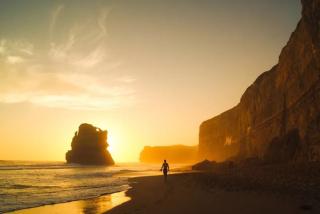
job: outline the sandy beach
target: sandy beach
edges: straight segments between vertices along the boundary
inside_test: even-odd
[[[20,214],[41,213],[84,213],[89,214],[94,213],[117,214],[125,214],[138,213],[142,214],[171,213],[197,214],[216,213],[243,213],[247,214],[262,213],[279,213],[283,214],[308,213],[319,213],[320,210],[318,201],[303,197],[297,193],[270,191],[264,191],[263,189],[255,188],[248,189],[244,186],[239,186],[239,188],[233,188],[225,177],[226,183],[212,179],[213,174],[194,172],[190,173],[171,174],[165,183],[162,176],[154,176],[134,177],[129,179],[131,188],[129,190],[91,199],[45,206],[17,211],[12,213]],[[212,182],[220,182],[216,184],[212,184]],[[219,178],[224,178],[220,174]],[[225,188],[226,185],[231,188]]]
[[[152,213],[185,213],[196,214],[217,213],[283,213],[293,214],[296,213],[319,213],[319,208],[314,203],[311,208],[310,202],[305,199],[291,195],[254,191],[232,190],[232,191],[219,188],[210,188],[204,183],[204,179],[208,176],[200,173],[188,173],[184,174],[178,174],[170,176],[166,184],[161,176],[131,178],[131,184],[132,188],[127,191],[126,195],[132,199],[106,212],[107,214]]]

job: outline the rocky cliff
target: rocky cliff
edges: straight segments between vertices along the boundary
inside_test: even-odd
[[[148,146],[144,147],[144,148],[140,154],[140,161],[146,163],[162,163],[165,158],[170,163],[192,163],[196,162],[196,161],[198,150],[197,146],[171,145],[173,146],[153,146],[155,147]]]
[[[66,154],[66,159],[68,163],[88,164],[97,165],[113,165],[114,162],[110,154],[107,150],[108,145],[107,142],[107,132],[100,129],[89,124],[84,123],[79,126],[78,132],[76,132],[72,140],[71,146],[73,150],[69,150]]]
[[[220,161],[230,158],[243,158],[258,157],[269,161],[312,160],[320,160],[320,36],[320,0],[302,0],[303,9],[302,17],[287,44],[283,49],[280,55],[278,64],[268,71],[259,76],[253,84],[246,90],[237,106],[217,116],[202,123],[200,127],[199,140],[199,155],[204,158]]]

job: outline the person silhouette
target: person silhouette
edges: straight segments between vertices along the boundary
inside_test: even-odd
[[[167,174],[169,170],[169,165],[166,161],[165,159],[160,170],[161,171],[162,171],[164,176],[164,180],[167,181]]]

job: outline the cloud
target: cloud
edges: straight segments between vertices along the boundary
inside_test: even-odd
[[[108,33],[106,25],[107,18],[109,14],[111,11],[111,9],[110,8],[107,8],[103,9],[100,13],[100,15],[97,21],[99,27],[101,31],[102,36],[104,36],[108,35]]]
[[[123,76],[119,78],[118,77],[117,81],[125,83],[131,83],[136,81],[136,78],[135,78],[131,76]]]
[[[48,52],[49,56],[50,57],[56,60],[65,60],[67,56],[68,56],[70,51],[72,51],[72,49],[75,43],[75,36],[72,30],[70,30],[70,32],[65,42],[60,44],[55,44],[57,43],[53,42],[50,44],[50,48]]]
[[[6,51],[5,46],[6,41],[3,39],[0,41],[0,55],[5,54]]]
[[[14,64],[21,63],[25,60],[21,57],[19,56],[7,56],[7,62],[10,64]]]
[[[12,55],[16,55],[29,56],[33,55],[33,50],[34,48],[32,44],[24,40],[14,41],[5,39],[1,39],[0,42],[0,55],[5,56]]]
[[[91,51],[86,55],[77,59],[73,60],[73,64],[78,66],[87,68],[96,66],[97,65],[106,58],[106,53],[103,48],[99,47],[97,47],[97,48]]]
[[[26,48],[21,48],[20,51],[22,53],[30,56],[33,55],[33,47],[24,47]]]
[[[4,95],[0,95],[0,101],[6,103],[15,103],[28,102],[36,105],[53,108],[61,108],[75,110],[107,110],[116,109],[124,106],[128,106],[132,105],[135,101],[135,96],[130,96],[124,97],[120,96],[108,97],[94,96],[86,94],[69,95],[67,94],[45,94],[29,92],[22,92],[16,93],[12,92]]]
[[[21,40],[9,40],[5,38],[0,39],[0,65],[3,69],[0,73],[0,102],[5,103],[20,103],[25,102],[44,107],[84,110],[106,110],[126,107],[132,105],[136,102],[136,92],[131,83],[137,80],[132,76],[123,72],[119,73],[124,62],[113,56],[108,44],[108,40],[106,22],[111,9],[103,9],[96,13],[94,20],[84,20],[80,23],[74,23],[69,25],[69,30],[61,32],[57,38],[51,33],[60,26],[58,20],[61,14],[65,9],[64,5],[60,5],[53,10],[49,25],[51,37],[47,43],[43,45],[37,46],[27,41]]]
[[[25,62],[23,66],[18,64],[9,64],[6,69],[7,73],[4,77],[0,79],[0,102],[7,103],[17,103],[28,102],[36,105],[53,108],[58,108],[82,110],[107,110],[121,108],[130,106],[134,104],[136,100],[136,92],[130,85],[124,84],[114,83],[113,79],[106,78],[107,74],[101,74],[86,72],[78,72],[72,71],[73,66],[63,70],[63,65],[57,67],[51,68],[45,64],[32,65]]]
[[[60,14],[61,14],[64,9],[64,5],[62,4],[60,5],[58,5],[52,12],[50,26],[49,32],[50,30],[50,32],[51,37],[54,30],[56,24]]]

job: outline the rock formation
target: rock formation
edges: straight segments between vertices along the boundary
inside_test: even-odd
[[[107,150],[108,145],[107,142],[107,131],[103,131],[100,129],[89,124],[84,123],[79,126],[79,130],[75,134],[72,140],[71,146],[73,150],[69,150],[66,154],[66,159],[68,163],[88,164],[95,165],[113,165],[114,162],[110,154]]]
[[[256,157],[269,161],[282,162],[297,160],[303,161],[320,160],[320,0],[302,0],[302,17],[287,44],[283,49],[280,55],[278,64],[268,71],[259,76],[256,80],[244,93],[239,104],[233,108],[201,124],[199,136],[199,155],[203,158],[220,161],[236,157],[242,159]]]
[[[172,145],[174,146],[153,146],[155,147],[148,146],[144,147],[143,151],[140,154],[140,161],[146,163],[162,163],[164,159],[167,159],[169,163],[193,163],[196,161],[198,150],[197,146]]]

